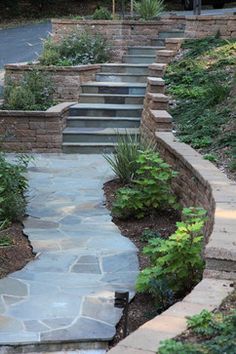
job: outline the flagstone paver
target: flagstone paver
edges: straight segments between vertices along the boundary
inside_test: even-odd
[[[112,223],[110,214],[104,205],[104,199],[102,187],[104,182],[112,177],[111,171],[104,158],[100,155],[82,155],[44,154],[36,155],[28,170],[29,182],[27,217],[24,222],[24,233],[28,236],[37,255],[35,259],[26,265],[23,269],[13,273],[0,281],[0,345],[9,345],[74,341],[93,342],[109,341],[115,335],[115,327],[121,316],[121,310],[114,307],[114,291],[130,291],[130,299],[134,294],[134,286],[138,271],[137,249],[129,240],[121,235],[119,229]]]

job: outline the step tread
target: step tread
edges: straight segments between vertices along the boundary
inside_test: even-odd
[[[84,97],[111,97],[128,98],[144,98],[144,95],[140,95],[124,94],[123,95],[121,94],[98,93],[80,93],[80,98],[81,96]]]
[[[142,68],[144,68],[142,67],[147,68],[149,64],[145,64],[141,63],[142,64],[136,63],[138,64],[134,63],[105,63],[107,64],[102,64],[101,67],[115,67],[119,66],[124,67],[129,67],[133,68],[134,67]]]
[[[139,117],[107,117],[101,116],[103,117],[89,116],[70,116],[66,119],[70,121],[73,120],[84,120],[88,121],[97,120],[104,120],[121,121],[119,120],[128,121],[140,121],[141,118]]]
[[[139,87],[144,88],[146,87],[146,83],[127,82],[108,82],[110,81],[104,82],[91,81],[81,84],[81,87],[90,86],[100,86],[117,87]]]
[[[69,107],[72,109],[87,109],[92,110],[96,109],[113,110],[125,110],[142,109],[143,107],[143,105],[128,104],[115,104],[97,103],[79,103]]]
[[[122,73],[116,72],[118,73],[110,72],[100,72],[102,73],[98,73],[95,75],[108,76],[139,76],[137,77],[142,76],[146,77],[148,75],[146,74],[127,73]]]
[[[154,58],[157,56],[155,55],[140,55],[138,54],[134,55],[130,54],[126,54],[122,57],[133,57],[131,58],[135,57],[136,59],[136,57],[143,58]]]
[[[94,142],[96,143],[88,142],[64,142],[63,141],[62,146],[75,146],[88,147],[92,146],[90,147],[97,147],[95,146],[102,147],[108,147],[106,146],[110,147],[117,146],[117,143],[111,142],[102,143],[96,142],[98,143]]]
[[[128,49],[137,49],[135,48],[140,49],[162,49],[166,47],[164,46],[128,46]]]
[[[138,134],[139,132],[139,128],[95,128],[81,128],[75,127],[73,128],[65,128],[63,132],[63,134],[69,134],[92,135],[102,135],[121,134]]]

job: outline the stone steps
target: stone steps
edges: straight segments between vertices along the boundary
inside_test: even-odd
[[[123,62],[128,63],[140,63],[151,64],[156,61],[155,60],[156,55],[124,55],[123,58]]]
[[[120,63],[110,63],[108,64],[102,64],[101,67],[101,72],[103,73],[107,72],[118,73],[139,74],[145,75],[143,74],[148,74],[148,64],[140,64]]]
[[[130,95],[110,94],[92,94],[82,93],[79,98],[79,102],[82,103],[93,103],[114,104],[143,104],[144,95]]]
[[[115,143],[93,143],[89,142],[85,143],[81,143],[75,142],[77,143],[71,143],[63,142],[62,147],[63,152],[69,154],[109,154],[113,153],[116,145]]]
[[[128,55],[133,55],[137,56],[142,55],[149,55],[154,56],[156,55],[156,51],[165,48],[164,46],[134,46],[136,47],[131,46],[133,47],[128,47]]]
[[[123,128],[138,128],[140,124],[140,117],[86,117],[78,117],[74,116],[76,117],[69,117],[67,120],[67,127],[70,128]]]
[[[133,82],[144,83],[146,82],[147,74],[138,74],[120,73],[110,73],[106,72],[108,73],[100,73],[96,74],[96,80],[99,82],[107,81],[108,82],[129,82],[129,83]]]
[[[124,135],[128,134],[131,136],[135,136],[139,134],[139,128],[118,128],[114,129],[110,128],[69,128],[69,127],[63,130],[63,141],[66,143],[84,143],[88,142],[93,143],[116,143],[120,135]]]
[[[137,105],[109,104],[95,104],[80,103],[70,107],[69,114],[71,116],[81,116],[100,117],[104,116],[113,117],[134,117],[141,116],[143,105]]]
[[[159,32],[158,37],[158,39],[163,40],[161,39],[172,38],[183,38],[184,36],[184,31],[180,30],[172,30],[168,31],[163,31]]]
[[[96,82],[89,82],[81,84],[81,93],[92,93],[111,94],[132,95],[145,95],[146,87],[146,83],[141,83],[113,82],[98,82],[94,81]]]

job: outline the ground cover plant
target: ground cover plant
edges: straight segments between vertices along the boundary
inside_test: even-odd
[[[199,314],[188,318],[187,325],[188,323],[188,330],[175,340],[167,340],[163,342],[158,352],[160,354],[216,354],[221,353],[234,354],[236,346],[236,312],[235,308],[236,304],[236,291],[234,290],[232,294],[225,300],[218,310],[214,313],[204,310]]]
[[[205,158],[218,164],[227,165],[231,172],[236,172],[236,143],[235,102],[236,84],[236,40],[224,40],[220,39],[216,36],[197,40],[188,40],[183,45],[184,50],[180,58],[168,66],[165,78],[168,85],[168,92],[175,99],[172,111],[178,135],[182,141],[192,145],[195,149],[199,149],[205,156]]]
[[[83,65],[88,64],[103,63],[109,61],[110,56],[109,51],[109,46],[106,40],[102,35],[98,34],[92,35],[86,32],[80,33],[82,32],[75,31],[68,35],[68,36],[58,43],[53,42],[51,38],[47,39],[44,44],[43,52],[39,59],[40,64],[48,66],[49,65],[66,66]]]
[[[32,69],[30,72],[26,73],[20,81],[16,83],[9,79],[5,84],[4,93],[4,104],[1,109],[16,110],[45,110],[54,104],[53,98],[53,94],[54,90],[52,82],[50,76],[36,69]]]

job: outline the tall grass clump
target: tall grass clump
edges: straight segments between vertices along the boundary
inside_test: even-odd
[[[139,17],[144,20],[150,20],[156,17],[160,16],[160,15],[164,10],[164,0],[142,0],[140,1],[136,1],[134,4],[134,8]]]

